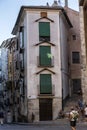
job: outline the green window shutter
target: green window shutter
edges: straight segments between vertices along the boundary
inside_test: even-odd
[[[51,58],[47,55],[51,54],[51,47],[49,46],[40,46],[40,50],[39,48],[40,52],[39,51],[40,59],[40,65],[43,66],[51,66]]]
[[[39,22],[39,36],[50,36],[50,23],[48,22]]]
[[[40,94],[52,94],[52,87],[51,74],[40,74]]]

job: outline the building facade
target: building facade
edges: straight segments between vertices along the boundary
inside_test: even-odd
[[[16,91],[15,93],[15,89],[14,80],[15,82],[14,73],[14,64],[12,63],[15,63],[14,52],[15,54],[15,47],[14,49],[16,42],[16,38],[14,37],[15,38],[10,38],[4,41],[3,42],[1,45],[1,64],[2,62],[1,67],[1,72],[2,80],[1,80],[3,91],[2,89],[3,97],[3,109],[6,116],[5,115],[4,121],[7,122],[8,122],[8,111],[10,114],[10,122],[14,119],[15,115],[14,117],[15,109],[14,110],[15,106],[14,108],[15,100],[16,97],[15,96]]]
[[[70,96],[73,96],[73,94],[77,94],[82,93],[81,82],[81,47],[80,32],[80,27],[79,16],[79,12],[69,8],[68,6],[65,6],[65,9],[70,20],[73,26],[69,31],[68,45],[69,47],[68,53],[69,59],[69,76],[70,74],[69,78],[70,77],[69,81],[70,85],[69,83],[70,87],[69,87],[70,89]]]
[[[82,59],[81,66],[82,80],[82,85],[83,99],[86,104],[87,104],[87,1],[85,0],[79,0],[80,12],[80,25],[81,39],[81,55]]]
[[[21,7],[18,17],[12,32],[19,40],[20,55],[21,63],[23,60],[23,70],[20,69],[21,75],[21,79],[20,84],[21,82],[23,96],[21,100],[20,109],[20,115],[27,117],[29,122],[34,121],[50,120],[54,120],[58,115],[59,110],[63,108],[63,102],[69,94],[69,80],[68,51],[68,41],[67,41],[69,34],[69,30],[72,25],[65,11],[62,7],[58,6],[57,7],[53,5],[53,6],[50,7],[46,6],[25,6]]]
[[[12,120],[18,122],[18,121],[27,122],[35,122],[40,121],[53,120],[57,118],[59,110],[64,108],[65,104],[68,97],[72,97],[74,93],[77,94],[82,91],[81,90],[81,46],[80,42],[79,19],[79,12],[73,10],[67,7],[68,3],[67,0],[64,8],[58,5],[56,0],[51,7],[47,3],[47,6],[22,6],[19,12],[16,22],[12,31],[12,34],[17,36],[8,40],[4,41],[5,45],[1,48],[7,49],[6,58],[8,60],[4,71],[6,70],[5,75],[7,71],[7,78],[5,87],[9,89],[7,90],[6,103],[8,99],[8,110],[11,112]]]
[[[5,122],[7,119],[7,112],[9,108],[9,94],[8,87],[9,87],[8,83],[9,79],[8,68],[8,48],[7,47],[11,40],[12,39],[6,39],[8,40],[4,40],[1,45],[1,74],[2,80],[1,81],[2,87],[3,101],[3,108],[2,108],[6,116],[5,117]]]

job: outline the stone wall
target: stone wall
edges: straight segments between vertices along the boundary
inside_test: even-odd
[[[28,122],[35,122],[39,121],[39,99],[29,99],[28,102]]]
[[[36,122],[40,121],[39,116],[40,116],[39,113],[39,99],[28,99],[28,122]],[[51,120],[55,120],[58,116],[59,111],[62,109],[62,99],[57,97],[55,97],[54,99],[53,97],[52,106],[52,111],[53,119]]]
[[[81,70],[82,84],[83,100],[83,101],[87,103],[87,65],[86,61],[87,63],[86,59],[87,55],[86,54],[86,42],[85,37],[86,39],[85,34],[85,27],[86,27],[84,23],[85,23],[84,18],[85,17],[87,16],[83,14],[85,14],[82,5],[80,8],[80,27],[81,41],[81,60],[82,58],[81,65]]]

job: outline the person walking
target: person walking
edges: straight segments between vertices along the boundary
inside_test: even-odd
[[[84,104],[82,100],[80,98],[78,101],[78,106],[82,117],[84,117]]]
[[[76,123],[79,116],[78,110],[77,112],[74,108],[75,107],[71,107],[71,110],[69,114],[70,125],[72,130],[76,130]]]

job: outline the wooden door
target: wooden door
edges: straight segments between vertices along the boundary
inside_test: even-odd
[[[52,99],[40,99],[39,102],[39,109],[40,121],[47,121],[52,120]]]

